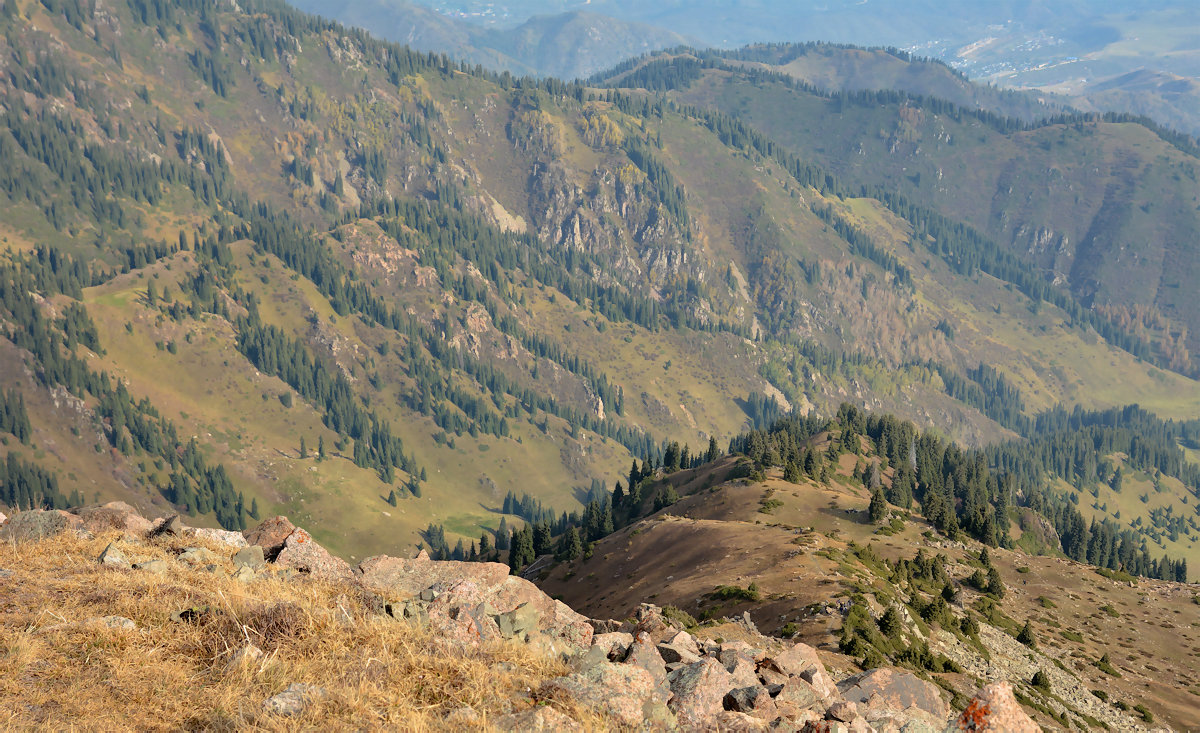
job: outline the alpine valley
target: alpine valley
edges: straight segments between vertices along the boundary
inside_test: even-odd
[[[812,44],[647,54],[580,83],[519,77],[380,40],[270,0],[0,0],[0,507],[7,515],[124,501],[147,518],[177,514],[188,524],[237,532],[283,514],[346,561],[427,549],[435,561],[499,560],[591,619],[664,618],[702,640],[787,638],[816,647],[834,678],[889,664],[925,677],[959,710],[990,680],[1011,681],[1024,711],[1045,727],[1200,727],[1196,575],[1200,546],[1200,144],[1142,117],[1073,113],[1063,104],[976,85],[944,66],[892,52]],[[15,636],[0,636],[0,660],[21,658]],[[345,726],[396,725],[346,716]]]

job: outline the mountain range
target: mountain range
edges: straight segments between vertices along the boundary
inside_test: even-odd
[[[682,48],[640,56],[583,82],[519,76],[388,42],[274,1],[6,0],[0,6],[0,501],[7,513],[124,501],[144,512],[235,532],[284,513],[345,561],[426,548],[436,559],[505,561],[591,617],[623,618],[652,601],[688,629],[748,610],[764,632],[807,640],[850,666],[898,665],[935,679],[959,708],[986,677],[990,655],[1044,645],[1063,653],[1030,657],[1059,671],[1004,666],[1027,709],[1048,724],[1128,726],[1142,699],[1173,726],[1194,725],[1193,640],[1185,618],[1200,557],[1200,366],[1196,361],[1200,149],[1194,140],[1139,116],[1074,112],[1055,101],[975,85],[945,65],[896,52],[806,43],[705,52]],[[1131,637],[1115,619],[1154,619]]]
[[[384,37],[519,73],[536,73],[567,78],[591,75],[624,57],[679,44],[673,38],[688,37],[687,45],[727,49],[748,44],[820,42],[899,49],[916,56],[936,58],[982,83],[1023,90],[1079,110],[1147,115],[1170,127],[1192,135],[1200,134],[1196,95],[1186,84],[1200,76],[1200,50],[1192,31],[1200,21],[1193,4],[1169,0],[1111,3],[1065,2],[1052,4],[880,2],[862,3],[758,2],[733,8],[721,2],[630,3],[622,0],[486,3],[469,0],[432,0],[420,4],[397,0],[375,0],[370,4],[333,4],[323,0],[301,0],[299,7],[366,28]],[[871,89],[891,88],[885,76],[873,79]]]

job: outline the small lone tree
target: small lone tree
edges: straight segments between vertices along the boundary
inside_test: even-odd
[[[887,504],[881,489],[875,488],[872,493],[868,511],[870,523],[877,523],[884,519],[887,511]]]
[[[1001,577],[997,569],[993,566],[988,568],[986,592],[997,599],[1003,599],[1006,590]]]
[[[1040,669],[1034,673],[1030,683],[1033,687],[1047,694],[1049,694],[1051,690],[1051,685],[1049,677],[1044,671]]]
[[[1033,649],[1037,648],[1036,638],[1035,637],[1029,621],[1027,621],[1016,637],[1019,642]]]

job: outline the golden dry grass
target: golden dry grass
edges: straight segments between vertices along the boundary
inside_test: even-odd
[[[272,576],[246,584],[175,561],[175,550],[203,544],[227,558],[229,549],[193,538],[124,542],[118,532],[91,539],[69,536],[26,544],[0,543],[0,588],[0,729],[108,730],[249,729],[280,730],[315,729],[403,730],[488,729],[498,716],[536,705],[533,695],[544,681],[569,672],[564,662],[516,642],[494,643],[473,651],[455,648],[426,630],[377,613],[378,599],[352,585]],[[328,692],[293,718],[264,712],[263,702],[293,683],[308,683]],[[168,574],[102,568],[94,559],[114,540],[129,560],[164,559],[172,566]],[[249,642],[266,652],[258,662],[229,666],[230,657]],[[590,730],[611,727],[602,717],[555,703]],[[480,715],[477,724],[447,723],[445,714],[468,705]],[[136,630],[109,628],[97,619],[120,615],[136,622]],[[207,608],[190,621],[172,621],[173,611]]]

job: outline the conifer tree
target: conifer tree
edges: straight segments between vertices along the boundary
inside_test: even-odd
[[[869,519],[871,523],[877,523],[883,519],[887,511],[887,505],[882,490],[876,488],[872,493],[869,508]]]
[[[573,561],[579,558],[583,553],[583,545],[577,527],[571,526],[564,535],[564,547],[562,553],[563,557],[568,561]]]

